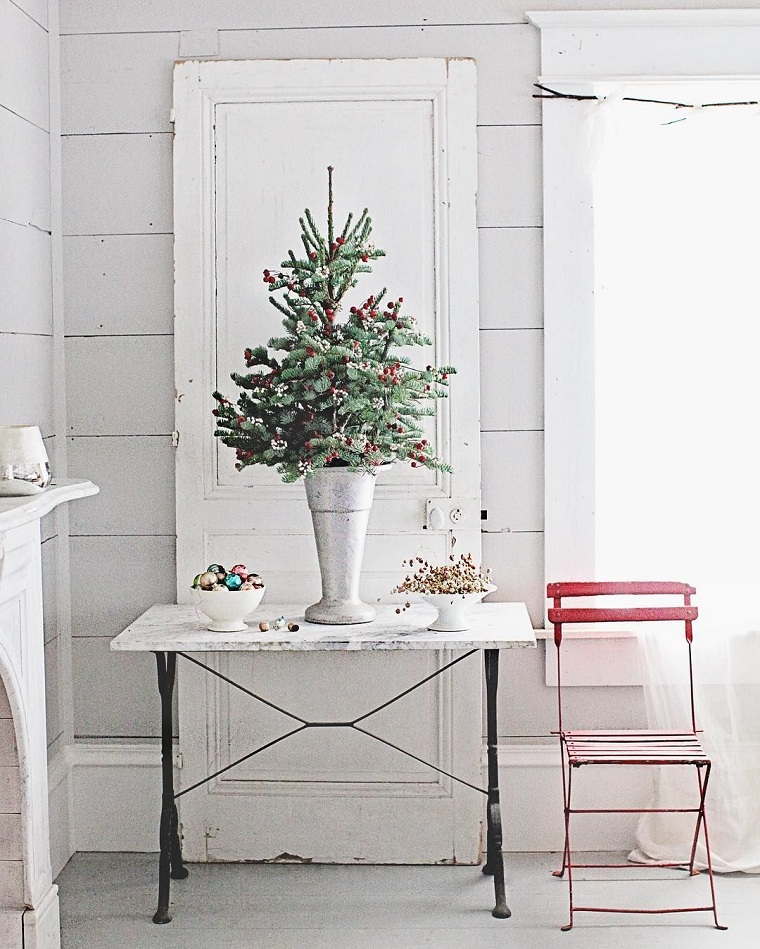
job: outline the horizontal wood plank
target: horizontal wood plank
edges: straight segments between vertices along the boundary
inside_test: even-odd
[[[12,814],[0,814],[0,852],[5,860],[11,861],[22,860],[22,817],[20,813]]]
[[[100,487],[100,493],[86,504],[71,506],[69,525],[71,535],[166,535],[175,537],[174,449],[169,435],[129,437],[71,437],[68,442],[68,462],[70,472],[83,472]]]
[[[479,229],[480,329],[539,328],[543,326],[543,233],[540,227],[509,227],[505,228],[483,228]]]
[[[172,136],[168,134],[68,136],[62,139],[63,213],[63,228],[66,235],[169,233],[172,229]]]
[[[8,719],[12,717],[9,701],[5,687],[1,679],[0,682],[0,719]]]
[[[533,83],[540,72],[538,30],[527,24],[457,25],[382,26],[309,30],[244,30],[220,33],[220,59],[355,58],[361,49],[361,58],[401,58],[438,57],[475,59],[477,72],[477,123],[486,124],[540,124],[540,103],[533,98]]]
[[[3,39],[3,54],[0,63],[0,105],[45,130],[49,129],[48,35],[46,30],[14,3],[5,0],[0,6],[0,35]]]
[[[478,128],[478,227],[514,227],[541,226],[542,219],[541,134],[538,126],[498,126]]]
[[[544,425],[543,412],[543,331],[539,329],[483,330],[480,335],[481,397],[481,428],[483,432],[507,430],[542,430]]]
[[[0,332],[0,365],[2,369],[2,401],[0,405],[0,424],[31,424],[39,426],[44,437],[54,432],[53,405],[53,339],[48,336],[17,335]]]
[[[0,813],[21,813],[20,771],[18,766],[13,766],[5,765],[0,768]]]
[[[52,291],[51,240],[50,235],[36,227],[23,225],[4,220],[0,220],[0,309],[0,331],[52,335]]]
[[[172,93],[172,70],[179,51],[179,34],[173,32],[82,35],[63,36],[61,40],[62,128],[63,135],[120,132],[171,132],[170,116]]]
[[[219,30],[286,27],[308,30],[327,26],[348,27],[385,25],[488,24],[525,22],[525,10],[533,8],[518,0],[421,0],[357,0],[349,5],[315,3],[311,0],[296,0],[252,5],[249,0],[196,0],[192,5],[183,0],[167,0],[149,5],[139,0],[121,0],[117,3],[84,4],[79,0],[61,0],[61,29],[63,33],[80,32],[122,32],[208,29],[210,24]],[[620,8],[630,10],[632,0],[544,0],[536,6],[542,10],[592,10]],[[705,0],[636,0],[634,7],[642,9],[698,9],[705,6]],[[711,0],[710,7],[718,9],[736,7],[736,0]]]
[[[171,235],[147,234],[143,235],[85,236],[71,236],[64,238],[64,289],[66,313],[66,332],[69,336],[173,333],[173,239]]]
[[[66,354],[69,431],[71,435],[170,435],[174,426],[173,391],[173,342],[170,336],[124,336],[120,337],[69,337],[66,341]]]
[[[3,144],[2,173],[0,177],[0,218],[24,226],[31,225],[49,233],[51,225],[50,176],[50,141],[48,133],[6,109],[0,108],[0,140]]]
[[[389,27],[320,29],[316,31],[272,30],[238,30],[219,34],[219,59],[355,58],[357,48],[362,50],[362,58],[406,58],[429,57],[473,58],[477,65],[478,122],[482,124],[539,124],[540,102],[533,98],[532,84],[539,71],[538,31],[526,24],[505,25]],[[63,134],[172,131],[170,123],[172,65],[177,56],[178,37],[176,33],[119,33],[65,36],[62,40]],[[511,63],[508,72],[504,68],[505,58]]]
[[[149,6],[136,0],[83,6],[79,0],[61,0],[61,33],[127,32],[208,29],[211,24],[219,30],[288,27],[306,28],[417,24],[493,22],[525,22],[522,10],[514,0],[471,0],[465,6],[458,0],[386,0],[381,4],[368,0],[358,0],[348,6],[316,4],[308,0],[252,6],[249,0],[202,0],[189,4],[182,0],[169,0]]]
[[[488,432],[481,435],[481,445],[483,466],[482,487],[482,507],[488,510],[489,529],[512,531],[543,531],[544,494],[543,487],[543,432]]]
[[[0,907],[21,906],[24,900],[24,884],[23,861],[20,859],[0,858]],[[9,947],[8,943],[1,941],[1,929],[0,931],[0,946]]]
[[[174,537],[132,536],[73,536],[71,540],[71,562],[72,622],[75,635],[79,637],[114,637],[154,603],[176,601],[175,546]],[[93,564],[97,564],[98,570],[93,570]]]
[[[76,629],[72,644],[75,737],[154,737],[160,734],[160,716],[157,699],[155,661],[152,655],[119,655],[109,650],[110,637],[77,636]]]
[[[46,29],[48,28],[48,0],[13,0],[14,3],[40,25]]]
[[[0,767],[13,767],[18,766],[18,759],[14,723],[12,718],[0,718]]]
[[[486,508],[489,517],[483,522],[482,551],[482,563],[492,569],[493,582],[499,587],[493,599],[526,603],[534,628],[543,628],[545,620],[545,601],[536,578],[543,576],[543,533],[539,531],[529,532],[500,531],[497,527],[496,511],[492,516],[491,509]]]

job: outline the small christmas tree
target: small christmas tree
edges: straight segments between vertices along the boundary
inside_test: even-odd
[[[403,297],[386,301],[386,288],[355,306],[341,319],[343,296],[357,284],[357,274],[372,271],[369,262],[385,254],[369,242],[373,226],[366,208],[355,222],[350,213],[340,234],[335,233],[333,217],[332,167],[328,168],[327,237],[322,236],[308,208],[299,220],[305,256],[298,258],[291,250],[279,271],[264,270],[264,281],[272,291],[284,290],[282,300],[270,295],[269,302],[283,314],[286,335],[270,339],[268,346],[285,354],[279,359],[264,346],[244,350],[248,374],[234,373],[230,376],[241,390],[236,405],[215,391],[216,436],[236,451],[238,470],[253,464],[274,465],[287,483],[319,467],[346,466],[375,473],[379,465],[397,461],[450,471],[450,466],[431,454],[419,420],[435,413],[434,407],[423,403],[446,396],[447,377],[456,371],[450,366],[414,368],[408,356],[392,351],[392,347],[426,346],[432,341],[418,330],[414,317],[402,314]]]

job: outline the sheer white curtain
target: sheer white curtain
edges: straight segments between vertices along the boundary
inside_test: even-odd
[[[726,107],[686,111],[618,100],[600,105],[591,119],[590,158],[595,169],[596,311],[596,564],[599,578],[676,579],[696,585],[700,618],[694,628],[698,716],[715,763],[707,799],[715,869],[760,872],[760,449],[760,113],[753,107]],[[667,673],[684,647],[682,636],[646,637],[643,648],[649,680],[646,692],[651,725],[665,725],[686,699]],[[678,818],[653,815],[641,819],[636,859],[682,859],[674,850]],[[671,790],[674,774],[664,769],[654,794]],[[696,779],[682,792],[694,799]]]

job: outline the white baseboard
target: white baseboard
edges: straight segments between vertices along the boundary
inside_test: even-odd
[[[58,888],[54,883],[38,906],[33,910],[28,909],[23,912],[23,949],[60,949],[61,945]]]
[[[564,834],[562,788],[559,748],[557,744],[505,744],[498,746],[499,771],[504,839],[504,850],[512,852],[554,852],[562,850]],[[650,768],[645,776],[640,773],[643,769],[578,769],[573,776],[573,806],[590,808],[617,806],[629,808],[646,805],[650,795],[652,776]],[[623,851],[633,849],[635,829],[639,817],[635,814],[592,815],[577,815],[573,820],[572,847],[578,851]]]
[[[74,851],[129,852],[157,852],[161,797],[160,747],[156,744],[77,744],[66,747],[50,763],[51,847],[55,876]],[[501,744],[498,749],[505,850],[550,852],[562,850],[563,828],[561,780],[558,748],[554,744]],[[599,769],[595,769],[584,789],[583,768],[574,775],[578,806],[609,806],[612,800],[627,808],[643,804],[648,796],[649,781],[632,781],[629,772],[615,780],[616,768],[604,773],[605,783],[599,781]],[[591,815],[575,818],[574,849],[619,851],[633,848],[636,814],[606,816]]]

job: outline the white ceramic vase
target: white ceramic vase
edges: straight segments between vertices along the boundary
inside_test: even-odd
[[[311,512],[321,576],[322,596],[320,600],[306,609],[305,618],[308,622],[343,625],[370,622],[375,618],[376,612],[374,607],[361,601],[358,593],[367,527],[375,490],[376,476],[367,473],[338,467],[316,469],[305,478],[305,485],[308,504]]]

